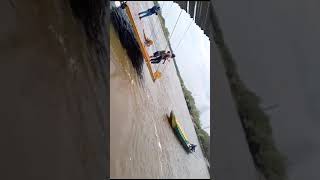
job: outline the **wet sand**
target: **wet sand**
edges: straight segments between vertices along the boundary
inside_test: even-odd
[[[84,29],[74,17],[68,1],[37,1],[33,0],[25,1],[11,0],[9,1],[1,1],[0,6],[1,17],[0,36],[0,57],[1,61],[0,70],[1,91],[0,95],[1,143],[1,163],[6,165],[0,168],[2,179],[26,179],[69,180],[73,179],[82,180],[103,179],[106,175],[105,123],[106,115],[106,74],[102,72],[106,67],[101,65],[101,57],[95,52],[95,48],[88,43]]]
[[[129,59],[121,45],[118,37],[113,28],[110,28],[110,120],[110,168],[111,178],[209,178],[209,173],[201,151],[199,147],[199,143],[191,120],[173,61],[167,66],[160,80],[153,82],[146,66],[143,67],[143,80],[139,79]],[[171,109],[175,111],[191,142],[198,145],[196,152],[196,156],[187,154],[175,136],[166,118],[166,114],[170,113]],[[136,20],[139,24],[139,28],[144,28],[147,35],[151,36],[151,39],[156,40],[156,45],[148,49],[150,53],[156,50],[163,50],[166,46],[159,20],[156,16],[149,17],[141,20],[136,16]],[[153,2],[129,2],[134,14],[153,6]]]

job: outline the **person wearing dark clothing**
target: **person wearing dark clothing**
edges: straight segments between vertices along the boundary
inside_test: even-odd
[[[175,56],[175,54],[171,54],[170,51],[169,52],[164,55],[163,55],[162,59],[164,60],[163,63],[164,64],[167,60],[170,61],[169,58],[174,58]]]
[[[145,11],[139,13],[139,17],[141,19],[145,17],[150,16],[154,14],[158,15],[159,10],[160,12],[160,7],[156,5],[151,8]],[[141,15],[140,17],[141,14],[146,14],[142,16]]]
[[[162,58],[163,57],[159,56],[155,58],[150,59],[152,60],[151,61],[152,64],[156,64],[161,62]]]
[[[163,51],[157,51],[152,54],[154,55],[149,57],[151,58],[154,58],[160,56],[162,56],[166,53],[165,50],[161,50]],[[170,51],[167,51],[167,53],[170,53]]]
[[[163,64],[166,63],[164,62],[170,58],[174,58],[175,56],[175,54],[171,54],[169,50],[166,54],[165,52],[164,54],[151,59],[151,63],[154,64],[160,63],[162,59],[163,60],[164,60]]]
[[[126,2],[128,1],[120,1],[120,5],[121,3],[120,8],[125,9],[127,6]]]

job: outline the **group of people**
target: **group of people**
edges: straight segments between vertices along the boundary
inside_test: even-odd
[[[151,60],[150,60],[152,64],[155,64],[160,63],[163,59],[163,63],[161,64],[164,64],[167,60],[170,61],[170,58],[174,58],[175,56],[176,55],[169,51],[161,50],[163,51],[158,51],[154,52],[152,56],[150,56]],[[140,20],[145,17],[150,16],[154,14],[158,15],[159,10],[160,12],[160,7],[157,5],[155,5],[151,8],[150,8],[147,10],[139,13],[139,18]],[[146,36],[144,30],[143,31],[145,42],[144,42],[147,47],[148,47],[154,44],[153,41]],[[197,146],[193,144],[189,144],[188,146],[190,150],[190,151],[195,152],[195,147]],[[125,8],[126,4],[126,1],[122,1],[121,6],[123,8]],[[143,14],[145,15],[142,15]],[[141,15],[143,16],[140,16]]]
[[[163,63],[161,64],[164,64],[167,60],[170,61],[169,57],[170,58],[174,58],[175,56],[175,54],[174,54],[169,51],[166,52],[165,50],[161,51],[158,51],[154,52],[152,56],[150,56],[151,60],[150,60],[152,64],[156,64],[161,62],[163,59]]]
[[[163,64],[170,58],[174,58],[175,56],[175,54],[174,54],[169,51],[166,52],[165,50],[161,51],[158,51],[154,52],[153,56],[150,56],[151,59],[152,57],[151,62],[152,64],[156,64],[161,62],[163,59]],[[147,10],[139,13],[139,15],[144,14],[143,16],[139,16],[140,20],[141,19],[145,17],[150,16],[154,14],[158,15],[159,10],[160,12],[160,7],[157,5],[155,5],[151,8],[150,8]],[[147,38],[144,31],[142,32],[144,33],[145,45],[148,47],[152,45],[153,45],[153,41],[151,39]]]
[[[170,61],[169,58],[174,58],[175,56],[175,54],[174,54],[169,51],[166,52],[165,50],[161,51],[158,51],[154,52],[153,56],[150,56],[151,60],[150,60],[152,64],[156,64],[161,62],[163,59],[163,65],[167,60]],[[139,18],[141,19],[145,17],[150,16],[154,14],[158,15],[159,10],[160,12],[160,8],[158,5],[154,5],[153,7],[148,9],[145,11],[139,13]],[[146,36],[144,31],[143,29],[144,38],[144,42],[147,47],[149,47],[155,43],[151,40],[151,39]],[[124,8],[126,7],[126,1],[121,1],[121,7]],[[143,14],[145,15],[142,15]],[[141,15],[143,16],[140,16]]]

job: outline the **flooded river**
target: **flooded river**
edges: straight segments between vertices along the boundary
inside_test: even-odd
[[[209,173],[205,162],[200,147],[187,107],[177,74],[173,62],[170,62],[162,73],[162,78],[153,83],[145,63],[142,72],[143,79],[139,78],[125,50],[121,44],[118,35],[111,25],[110,34],[110,169],[110,178],[209,178]],[[148,36],[155,41],[156,45],[149,48],[149,53],[164,49],[166,45],[165,39],[157,16],[153,16],[140,20],[137,17],[137,13],[153,5],[152,1],[149,2],[130,2],[128,3],[132,10],[138,23],[138,28],[143,28]],[[191,142],[198,145],[195,155],[187,154],[175,136],[166,118],[166,114],[170,113],[171,110],[174,110],[182,125],[188,135]]]
[[[2,12],[0,30],[0,46],[1,52],[0,79],[2,83],[0,97],[1,141],[2,143],[0,157],[2,165],[0,179],[9,179],[84,180],[96,180],[105,178],[106,160],[105,130],[106,108],[106,91],[107,87],[106,76],[106,65],[107,60],[105,47],[101,48],[94,37],[100,36],[99,40],[103,42],[103,33],[97,30],[99,19],[94,17],[104,17],[97,13],[104,1],[96,1],[87,7],[88,1],[74,1],[57,0],[39,1],[35,0],[23,1],[10,0],[0,2],[0,12]],[[74,15],[77,9],[83,13],[87,9],[86,19],[94,20],[95,30],[90,24],[86,24]],[[90,36],[85,31],[94,33]],[[106,27],[103,23],[100,27]]]

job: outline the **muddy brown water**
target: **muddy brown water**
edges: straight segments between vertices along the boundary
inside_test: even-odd
[[[110,32],[110,178],[209,178],[209,173],[200,148],[193,124],[190,117],[174,64],[170,62],[163,73],[162,78],[153,83],[145,64],[143,68],[143,79],[138,78],[137,74],[113,27],[111,27]],[[128,2],[129,6],[132,8],[141,33],[143,27],[147,35],[156,41],[156,45],[148,49],[149,53],[166,47],[164,36],[162,32],[158,17],[154,16],[146,18],[141,21],[137,18],[137,13],[152,6],[153,2]],[[171,110],[174,110],[189,138],[191,142],[198,145],[195,155],[187,154],[175,136],[166,118],[166,114],[170,113]]]
[[[0,2],[1,21],[0,30],[0,81],[3,82],[0,95],[1,143],[1,179],[12,179],[83,180],[103,179],[106,175],[105,123],[106,115],[106,67],[102,64],[107,62],[107,57],[98,57],[95,47],[88,43],[86,34],[80,21],[74,17],[69,2],[64,0],[57,0],[39,1],[33,0],[25,1],[12,0]]]

